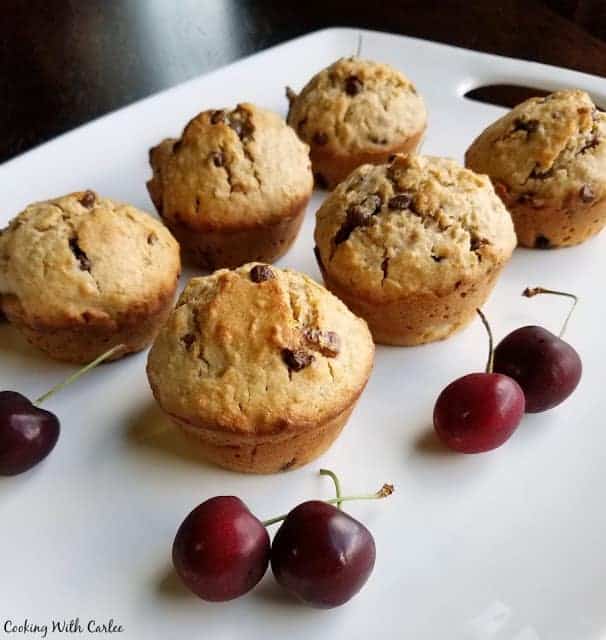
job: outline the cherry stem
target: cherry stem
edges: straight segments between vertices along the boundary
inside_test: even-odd
[[[320,469],[320,475],[329,476],[333,481],[335,486],[337,502],[336,501],[337,508],[341,509],[341,501],[342,503],[341,496],[342,498],[340,482],[338,478],[335,473],[327,469]]]
[[[39,405],[56,393],[72,383],[121,349],[124,348],[124,344],[118,344],[102,354],[85,366],[71,375],[67,378],[51,388],[51,389],[37,399],[33,403]]]
[[[488,334],[489,344],[489,354],[485,371],[487,373],[493,373],[494,359],[493,334],[492,333],[491,328],[485,316],[481,310],[478,307],[476,310]]]
[[[539,287],[527,287],[522,293],[523,296],[529,298],[539,294],[549,294],[567,297],[573,300],[572,305],[566,317],[559,333],[559,337],[562,338],[567,328],[569,320],[578,302],[578,298],[575,294]]]
[[[328,504],[337,504],[348,501],[365,500],[372,500],[381,499],[389,496],[396,490],[392,484],[384,484],[376,493],[364,495],[343,496],[323,501]],[[284,520],[288,515],[287,513],[276,517],[262,521],[262,524],[266,527]]]

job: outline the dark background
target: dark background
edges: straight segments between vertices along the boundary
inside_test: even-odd
[[[45,140],[104,113],[246,55],[304,33],[329,26],[355,26],[401,33],[494,53],[544,62],[606,76],[606,0],[490,0],[444,1],[334,0],[0,0],[0,161],[8,159]]]

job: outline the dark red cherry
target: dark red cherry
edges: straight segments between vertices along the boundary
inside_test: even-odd
[[[58,418],[50,412],[40,408],[40,404],[82,376],[115,353],[123,349],[124,345],[120,344],[113,347],[50,389],[33,403],[23,395],[13,391],[0,391],[0,475],[15,475],[26,471],[40,462],[52,451],[59,437],[60,427]]]
[[[571,345],[546,329],[538,326],[525,326],[514,331],[504,338],[495,350],[494,370],[516,379],[524,393],[526,401],[526,412],[532,413],[545,411],[559,405],[576,389],[582,374],[582,363],[578,353]]]
[[[511,377],[495,373],[472,373],[455,380],[442,391],[435,405],[433,419],[435,429],[439,437],[450,448],[461,453],[478,453],[493,449],[503,444],[512,434],[519,424],[524,413],[525,404],[523,391]]]
[[[433,420],[435,431],[442,441],[453,450],[464,453],[478,453],[493,449],[503,444],[512,434],[519,424],[524,413],[525,402],[523,392],[519,385],[510,377],[493,372],[493,338],[489,324],[481,310],[476,309],[487,332],[489,341],[489,354],[485,372],[468,374],[449,384],[440,394],[434,407]]]
[[[179,528],[174,541],[172,553],[173,563],[178,574],[189,589],[203,600],[221,602],[236,598],[246,593],[258,583],[266,572],[270,555],[270,539],[265,526],[252,514],[241,500],[232,496],[218,496],[203,502],[187,516]]]
[[[52,450],[56,444],[60,431],[59,419],[53,414],[32,404],[25,396],[13,391],[0,391],[0,475],[7,476],[17,475],[26,471],[42,461]]]
[[[576,389],[582,374],[582,363],[579,355],[573,347],[562,339],[569,321],[578,301],[577,296],[571,293],[553,290],[540,287],[533,287],[524,289],[522,296],[530,298],[542,293],[566,297],[574,300],[558,336],[539,326],[527,326],[516,330],[504,338],[495,350],[494,370],[510,376],[517,380],[526,395],[526,411],[532,413],[545,411],[556,406],[565,400]]]
[[[286,516],[273,541],[271,553],[271,563],[273,574],[280,585],[307,604],[320,608],[332,608],[343,604],[352,598],[365,584],[373,569],[375,561],[375,544],[372,535],[364,525],[336,507],[321,501],[308,501],[297,506]]]

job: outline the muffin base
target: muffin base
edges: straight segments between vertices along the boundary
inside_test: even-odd
[[[361,152],[349,155],[336,154],[312,144],[310,154],[314,176],[317,186],[332,190],[341,182],[355,169],[364,164],[382,164],[388,162],[390,156],[400,153],[409,154],[416,151],[426,130],[422,129],[399,144],[375,151]]]
[[[149,346],[172,311],[175,292],[161,300],[159,305],[150,313],[135,312],[117,323],[102,322],[91,319],[88,323],[84,319],[78,323],[71,322],[69,326],[47,326],[39,322],[34,327],[25,320],[21,305],[16,298],[6,297],[2,300],[3,310],[9,322],[23,334],[29,343],[45,352],[55,360],[79,364],[89,363],[115,345],[123,344],[124,348],[119,350],[105,361],[117,360],[128,354],[140,351]]]
[[[164,219],[165,223],[179,242],[184,260],[207,271],[213,271],[220,268],[235,268],[249,262],[272,263],[286,253],[296,239],[304,218],[305,212],[310,196],[298,202],[278,223],[258,226],[246,229],[198,231],[183,223],[177,223]]]
[[[504,202],[511,214],[519,245],[530,248],[553,248],[571,246],[578,244],[599,233],[606,224],[606,197],[590,203],[579,203],[573,207],[565,207],[549,205],[542,207],[534,207],[529,204],[511,203]]]
[[[481,307],[491,292],[502,267],[493,268],[483,281],[466,282],[462,281],[453,291],[443,295],[431,293],[420,293],[392,301],[366,300],[356,296],[336,282],[323,270],[323,276],[326,287],[342,300],[353,312],[366,320],[375,342],[379,344],[402,346],[414,346],[444,339],[469,324],[476,317],[476,309]]]
[[[200,454],[208,461],[221,467],[235,471],[254,474],[269,474],[297,468],[309,463],[328,449],[343,429],[356,403],[357,398],[347,408],[328,421],[314,428],[303,430],[294,429],[274,435],[260,436],[240,435],[195,427],[174,416],[170,416],[174,423],[189,436],[196,439]]]

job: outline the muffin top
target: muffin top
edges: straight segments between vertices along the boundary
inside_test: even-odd
[[[302,142],[277,114],[244,102],[232,110],[211,110],[200,113],[187,124],[180,139],[168,139],[150,151],[150,161],[154,176],[148,183],[149,192],[160,215],[169,223],[182,223],[195,230],[213,230],[246,229],[262,224],[271,224],[297,213],[302,203],[310,197],[313,185],[308,146]]]
[[[31,324],[62,326],[69,323],[113,321],[125,313],[152,311],[173,294],[180,269],[179,247],[167,228],[149,215],[131,206],[100,197],[91,191],[73,193],[56,199],[31,204],[0,232],[0,301],[17,300],[25,321]]]
[[[366,323],[352,314],[342,302],[305,274],[251,262],[235,270],[222,269],[209,276],[192,279],[184,290],[172,315],[158,336],[149,354],[147,370],[152,389],[161,407],[168,413],[196,427],[245,433],[273,433],[311,428],[339,414],[351,404],[361,392],[372,369],[374,347]]]
[[[435,157],[398,155],[387,165],[364,165],[353,172],[325,201],[317,214],[315,234],[317,253],[322,269],[343,286],[355,290],[360,296],[369,300],[389,300],[416,293],[448,293],[464,282],[479,279],[509,258],[516,244],[516,238],[510,216],[495,192],[488,178],[463,168],[453,160]]]
[[[606,195],[606,114],[597,110],[587,93],[579,90],[568,90],[553,93],[543,98],[532,98],[522,103],[487,128],[473,143],[466,153],[466,165],[472,169],[490,176],[501,195],[540,206],[546,203],[559,203],[575,196],[587,203]]]
[[[424,129],[426,124],[426,112],[424,103],[411,82],[401,73],[387,65],[352,57],[340,59],[313,77],[298,96],[291,90],[287,90],[290,106],[287,120],[300,137],[315,148],[321,148],[336,154],[346,154],[373,150],[384,151],[386,147],[396,146]]]

